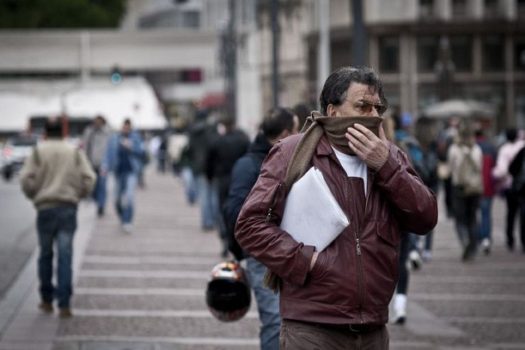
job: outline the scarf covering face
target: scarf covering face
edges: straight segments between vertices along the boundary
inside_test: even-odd
[[[321,127],[332,145],[340,151],[349,155],[355,155],[348,145],[348,141],[345,135],[349,127],[353,127],[357,123],[362,125],[372,131],[375,135],[379,137],[379,126],[383,119],[379,117],[358,116],[354,117],[331,117],[323,116],[317,112],[313,112],[304,128],[309,127],[316,123]]]

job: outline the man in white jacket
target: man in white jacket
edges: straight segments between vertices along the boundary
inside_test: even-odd
[[[62,139],[62,124],[60,120],[48,120],[45,127],[46,139],[34,149],[32,155],[27,158],[21,172],[21,186],[26,196],[32,200],[37,210],[37,227],[40,249],[40,254],[38,262],[38,273],[40,284],[41,303],[39,307],[44,312],[53,313],[53,300],[57,298],[59,310],[59,316],[63,318],[71,317],[70,300],[72,293],[72,262],[73,238],[77,223],[76,217],[77,211],[77,204],[80,199],[89,195],[93,188],[96,176],[83,151],[77,149]],[[53,268],[53,246],[56,242],[58,253],[57,280],[57,287],[52,284]]]

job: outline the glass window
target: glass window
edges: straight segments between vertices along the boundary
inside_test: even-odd
[[[452,17],[457,18],[463,18],[467,16],[467,1],[465,0],[452,0]]]
[[[439,38],[436,36],[427,36],[425,37],[419,37],[417,43],[417,48],[418,72],[433,72],[436,63],[438,58],[438,50]]]
[[[518,0],[517,3],[517,10],[518,18],[525,18],[525,0]]]
[[[450,41],[451,57],[455,67],[455,72],[467,72],[472,71],[472,58],[473,42],[472,37],[468,36],[456,36],[454,37],[450,37]]]
[[[483,71],[489,72],[500,71],[504,70],[504,54],[505,52],[504,37],[500,35],[491,35],[486,37],[482,38],[482,67]]]
[[[520,38],[516,39],[514,47],[515,62],[515,66],[516,70],[523,71],[525,71],[525,37]]]
[[[434,17],[434,1],[432,0],[420,0],[419,3],[419,14],[420,18],[430,18]]]
[[[502,14],[501,8],[499,5],[499,1],[497,0],[485,0],[484,3],[484,17],[487,18],[493,18],[500,17]]]
[[[399,72],[399,38],[394,36],[379,37],[379,67],[381,72],[388,73],[392,73]]]
[[[200,22],[200,13],[197,11],[185,11],[182,16],[182,23],[183,21],[182,27],[187,28],[199,28]]]

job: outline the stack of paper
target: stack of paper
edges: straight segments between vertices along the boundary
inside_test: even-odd
[[[287,197],[285,208],[280,227],[291,235],[296,241],[315,246],[317,251],[323,251],[349,224],[349,220],[337,202],[330,190],[320,170],[312,167],[293,185]]]

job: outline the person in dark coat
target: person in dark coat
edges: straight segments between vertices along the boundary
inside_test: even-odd
[[[250,146],[249,151],[235,163],[231,176],[231,181],[228,194],[223,209],[223,215],[226,228],[229,249],[238,261],[246,258],[247,266],[246,270],[250,285],[254,292],[257,302],[261,324],[260,338],[262,350],[270,350],[279,349],[280,318],[279,309],[279,297],[263,285],[263,279],[267,268],[251,256],[245,256],[234,237],[234,229],[237,218],[243,203],[258,178],[263,161],[273,145],[282,139],[298,131],[299,120],[292,112],[284,108],[275,108],[268,112],[261,125],[260,131]]]
[[[219,123],[218,128],[219,132],[218,136],[211,141],[209,150],[207,154],[205,170],[207,179],[212,185],[218,196],[218,208],[215,214],[221,240],[223,244],[222,256],[226,257],[228,252],[227,247],[226,230],[221,216],[220,211],[227,197],[231,172],[236,161],[247,152],[250,143],[249,138],[242,130],[235,128],[235,123],[233,119],[229,117],[225,117]]]

